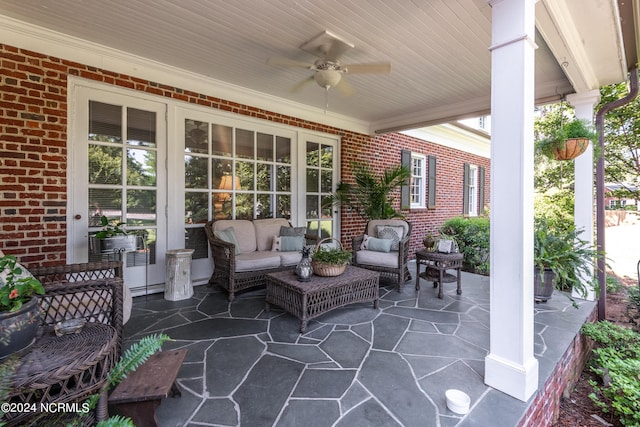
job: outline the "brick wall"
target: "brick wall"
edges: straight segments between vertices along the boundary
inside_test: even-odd
[[[427,231],[434,231],[444,220],[462,213],[462,187],[463,163],[473,163],[486,168],[485,202],[489,204],[489,159],[429,143],[397,133],[372,137],[308,121],[141,79],[5,45],[0,46],[0,250],[18,255],[24,263],[58,264],[66,262],[67,122],[67,77],[71,75],[203,106],[311,130],[335,134],[342,138],[341,160],[343,167],[341,179],[350,179],[349,164],[351,160],[366,161],[382,171],[388,164],[399,163],[402,148],[437,157],[437,194],[436,209],[407,211],[403,212],[413,225],[411,252],[422,246],[421,240]],[[342,210],[342,243],[350,248],[351,237],[364,231],[364,221],[353,214]],[[399,192],[394,197],[399,208]]]

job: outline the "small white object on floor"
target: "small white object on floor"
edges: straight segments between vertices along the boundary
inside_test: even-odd
[[[459,414],[466,414],[469,412],[470,404],[470,398],[467,394],[462,391],[455,389],[448,389],[445,393],[447,403],[447,407],[453,412]]]

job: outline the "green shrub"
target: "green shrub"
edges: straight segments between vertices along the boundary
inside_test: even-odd
[[[631,303],[633,303],[636,307],[640,308],[640,289],[637,287],[630,287],[629,289],[628,287],[628,292]]]
[[[595,391],[588,396],[605,412],[612,411],[624,426],[640,426],[640,334],[630,329],[605,321],[583,325],[580,332],[595,341],[596,347],[593,352],[594,356],[591,362],[591,371],[603,378],[603,385],[593,381],[589,382]]]
[[[614,276],[608,275],[606,277],[606,287],[607,293],[615,293],[621,290],[623,287],[622,283]]]
[[[481,274],[488,274],[490,266],[489,262],[490,234],[490,222],[488,217],[475,217],[471,218],[455,217],[446,221],[440,228],[441,237],[448,236],[455,240],[459,247],[460,251],[464,256],[463,267],[464,271]]]

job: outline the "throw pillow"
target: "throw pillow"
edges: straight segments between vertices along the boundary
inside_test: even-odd
[[[306,232],[306,227],[291,227],[281,226],[279,235],[282,236],[304,236]]]
[[[395,251],[399,250],[399,241],[403,238],[404,232],[404,228],[400,226],[379,225],[376,228],[377,237],[383,239],[389,239],[392,241],[391,250]]]
[[[361,249],[374,251],[381,252],[390,252],[392,244],[393,243],[391,239],[382,239],[373,237],[365,234],[363,241],[361,245]]]
[[[273,241],[272,247],[272,251],[286,252],[301,251],[304,245],[304,236],[274,236]]]
[[[235,246],[234,253],[239,255],[240,251],[239,244],[236,235],[235,231],[233,227],[228,228],[223,230],[218,230],[214,231],[214,235],[218,238],[224,241],[229,243],[233,243]]]

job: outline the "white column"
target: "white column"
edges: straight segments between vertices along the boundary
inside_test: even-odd
[[[594,240],[594,203],[595,205],[593,182],[594,178],[593,145],[591,142],[585,152],[574,160],[575,187],[574,192],[575,199],[574,202],[574,222],[576,229],[581,229],[585,231],[579,235],[581,239],[586,241],[593,246]],[[578,119],[584,119],[593,124],[594,114],[594,107],[600,100],[600,94],[598,90],[568,95],[566,100],[575,108],[575,114]],[[595,300],[595,290],[586,285],[593,280],[594,267],[591,277],[582,277],[581,279],[589,291],[585,298],[591,301]],[[571,295],[576,298],[584,298],[574,290]]]
[[[533,186],[534,144],[533,139],[535,23],[534,0],[489,0],[492,12],[491,150],[491,237],[490,306],[490,353],[485,359],[485,384],[525,402],[538,388],[538,361],[534,358],[533,227]]]

